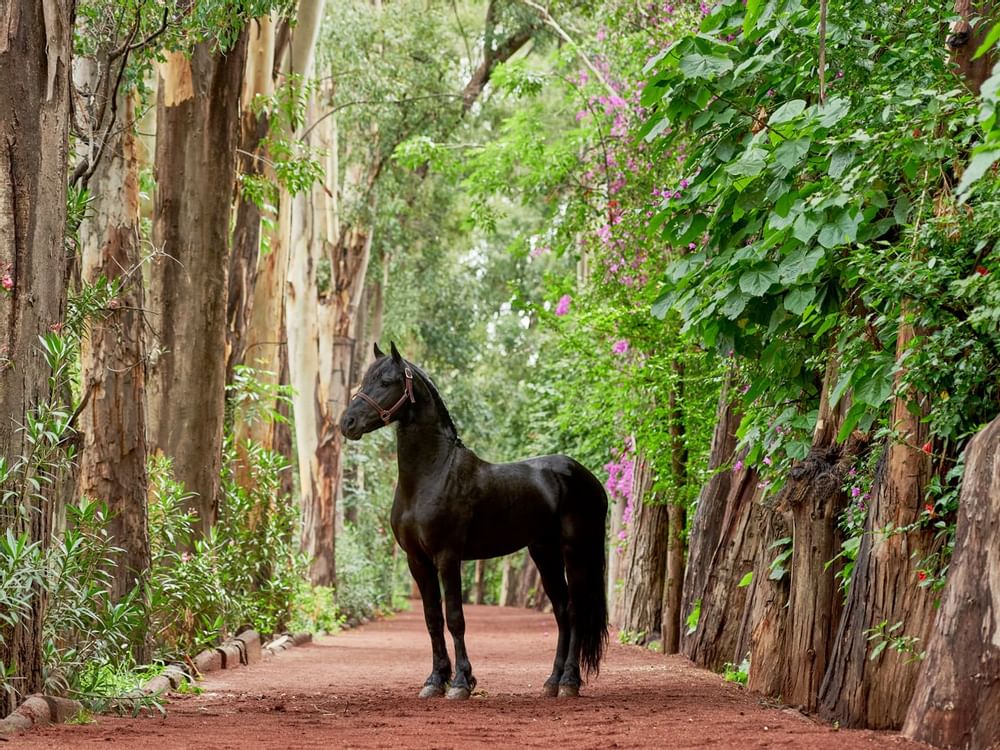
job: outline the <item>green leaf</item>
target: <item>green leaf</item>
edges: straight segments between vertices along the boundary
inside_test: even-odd
[[[854,242],[857,237],[857,230],[862,218],[861,212],[855,209],[849,208],[841,212],[834,221],[824,225],[820,231],[818,241],[824,247],[829,249],[839,245]]]
[[[893,387],[892,365],[883,365],[870,374],[855,387],[854,392],[856,400],[876,408],[886,401],[892,393]]]
[[[743,588],[748,586],[752,582],[753,576],[753,571],[751,570],[743,576],[740,580],[737,585],[738,588]]]
[[[723,304],[719,309],[719,313],[732,320],[737,319],[743,312],[750,298],[747,294],[735,291],[728,295]]]
[[[790,283],[812,272],[826,255],[821,248],[813,248],[799,247],[782,260],[780,266],[780,283]]]
[[[673,305],[674,296],[672,291],[666,291],[658,297],[651,307],[651,314],[658,319],[663,320]]]
[[[853,161],[856,155],[853,150],[841,147],[835,150],[831,155],[828,173],[831,178],[835,179],[839,179]]]
[[[791,120],[797,117],[805,110],[806,102],[800,99],[793,99],[782,105],[772,113],[768,119],[767,124],[772,125],[780,124]]]
[[[786,295],[783,302],[784,308],[795,315],[802,315],[807,307],[815,300],[817,290],[815,286],[800,287],[790,290]]]
[[[763,171],[766,166],[766,162],[765,158],[766,152],[758,146],[752,146],[736,161],[728,165],[725,171],[729,174],[739,177],[753,177],[758,175]]]
[[[979,58],[995,45],[998,40],[1000,40],[1000,23],[996,23],[991,29],[984,39],[982,43],[977,49],[973,56],[972,60]]]
[[[806,137],[782,142],[774,151],[774,157],[776,162],[790,170],[800,162],[802,158],[808,154],[810,146],[812,142],[810,138]]]
[[[746,9],[743,24],[743,31],[744,35],[749,35],[750,31],[753,30],[759,17],[764,4],[764,0],[747,0],[746,5]]]
[[[850,104],[844,97],[831,97],[825,104],[816,106],[815,113],[819,118],[818,123],[819,127],[827,128],[831,127],[842,119],[847,114],[850,109]]]
[[[803,243],[809,242],[823,223],[825,217],[821,214],[802,213],[798,216],[793,225],[793,237]]]
[[[706,55],[696,52],[692,52],[680,58],[679,67],[687,79],[712,79],[733,69],[733,62],[728,58],[715,55]]]
[[[751,296],[761,296],[766,293],[771,286],[779,281],[779,270],[777,264],[769,261],[758,265],[742,274],[739,281],[740,289]]]

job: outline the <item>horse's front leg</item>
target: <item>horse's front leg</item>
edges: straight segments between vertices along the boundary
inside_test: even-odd
[[[453,638],[455,653],[455,674],[446,698],[453,699],[468,699],[476,684],[468,657],[464,641],[465,633],[465,624],[462,601],[461,576],[461,560],[449,560],[440,565],[444,586],[445,606],[448,628]]]
[[[432,563],[425,558],[408,553],[407,559],[411,573],[418,586],[421,595],[426,625],[431,641],[433,658],[432,671],[419,694],[421,698],[439,697],[445,694],[446,687],[451,678],[451,664],[447,651],[444,636],[444,621],[441,604],[441,595],[437,571]]]

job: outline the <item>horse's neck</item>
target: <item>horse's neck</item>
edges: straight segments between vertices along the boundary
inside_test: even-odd
[[[420,479],[429,477],[445,470],[460,447],[459,443],[451,428],[443,423],[433,411],[420,414],[414,421],[399,425],[397,432],[397,454],[400,480],[407,483],[419,483]]]

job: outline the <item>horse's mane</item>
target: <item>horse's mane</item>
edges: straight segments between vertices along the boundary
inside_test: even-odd
[[[438,410],[442,417],[442,421],[451,431],[455,440],[458,444],[462,444],[457,428],[438,390],[427,373],[411,362],[407,362],[413,371],[419,376],[427,388]]]

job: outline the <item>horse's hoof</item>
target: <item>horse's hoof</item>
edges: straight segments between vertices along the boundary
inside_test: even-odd
[[[465,687],[451,687],[446,694],[446,698],[450,700],[465,700],[470,698],[471,692],[469,688]]]
[[[579,696],[579,686],[568,684],[560,684],[558,688],[558,698],[575,698]]]
[[[418,697],[423,699],[440,697],[445,694],[444,688],[442,685],[428,684],[422,688]]]
[[[559,687],[557,683],[544,683],[542,690],[542,697],[555,698],[559,693]]]

